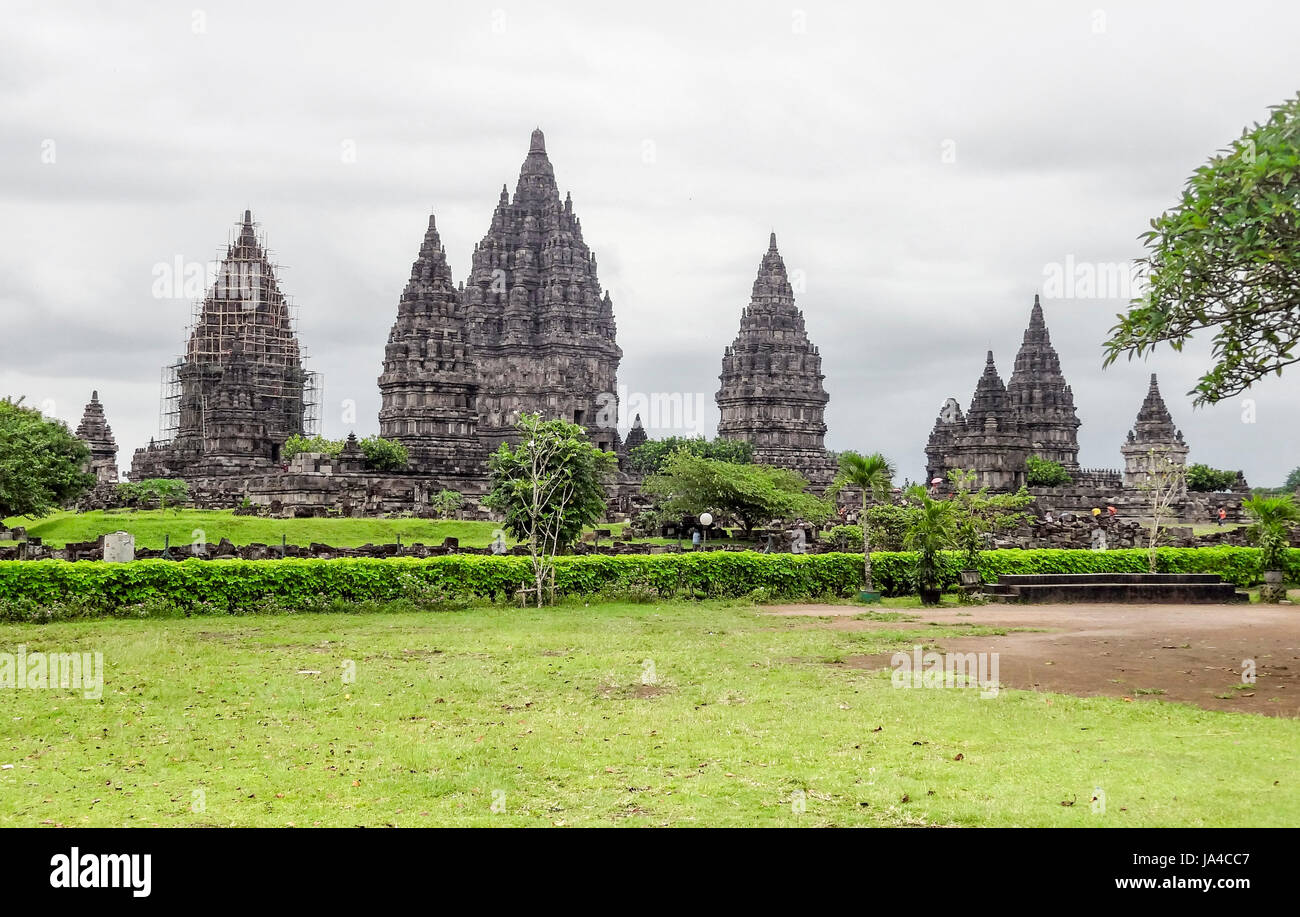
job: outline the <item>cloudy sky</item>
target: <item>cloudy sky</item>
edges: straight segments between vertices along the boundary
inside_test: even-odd
[[[1300,7],[1262,3],[1133,2],[973,3],[522,3],[302,4],[271,12],[264,3],[7,3],[0,17],[0,393],[19,395],[75,425],[92,389],[99,389],[125,465],[157,429],[160,368],[180,353],[193,302],[182,285],[159,297],[159,266],[209,262],[249,207],[283,268],[281,284],[300,307],[299,334],[325,384],[324,433],[375,433],[382,348],[430,212],[436,215],[456,281],[462,280],[504,182],[512,191],[533,127],[542,126],[560,187],[569,191],[613,299],[624,356],[619,380],[629,393],[683,392],[705,403],[702,432],[712,433],[722,348],[733,338],[770,231],[775,230],[826,373],[830,448],[886,451],[911,478],[922,476],[925,438],[946,396],[967,404],[989,347],[1006,379],[1037,291],[1083,420],[1081,461],[1088,467],[1118,467],[1120,443],[1155,371],[1196,461],[1243,470],[1254,484],[1277,484],[1300,460],[1300,372],[1253,389],[1256,423],[1244,423],[1242,399],[1194,412],[1185,394],[1206,366],[1204,346],[1101,370],[1101,346],[1127,291],[1048,283],[1053,277],[1124,265],[1142,252],[1137,237],[1176,197],[1192,169],[1300,88]],[[356,402],[356,423],[344,423],[343,402]]]

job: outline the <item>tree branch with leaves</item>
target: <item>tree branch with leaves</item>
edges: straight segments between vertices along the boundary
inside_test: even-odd
[[[1242,137],[1195,171],[1188,181],[1179,204],[1152,221],[1151,230],[1142,235],[1148,252],[1139,262],[1148,287],[1111,330],[1111,337],[1104,345],[1106,366],[1123,357],[1144,356],[1162,342],[1179,352],[1195,333],[1213,329],[1213,365],[1202,375],[1193,391],[1195,405],[1211,404],[1240,393],[1259,380],[1300,361],[1300,139],[1300,100],[1299,96],[1273,108],[1269,119],[1243,132]]]

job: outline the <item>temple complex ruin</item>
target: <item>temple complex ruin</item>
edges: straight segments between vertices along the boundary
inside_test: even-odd
[[[130,478],[180,477],[205,505],[258,504],[297,514],[431,512],[438,492],[451,489],[465,497],[465,513],[484,515],[488,456],[514,437],[519,414],[533,412],[581,425],[594,445],[621,456],[611,502],[623,513],[640,504],[639,479],[626,460],[628,451],[648,440],[639,414],[623,443],[618,432],[617,375],[621,359],[611,298],[598,282],[596,258],[586,242],[570,195],[561,197],[541,130],[534,130],[513,194],[504,186],[463,283],[456,284],[434,217],[430,215],[383,350],[378,433],[407,447],[409,466],[380,472],[369,467],[354,435],[339,455],[282,453],[290,436],[318,432],[317,381],[305,365],[293,310],[250,212],[245,211],[225,249],[211,287],[196,305],[183,356],[164,368],[160,436],[133,454]],[[1131,518],[1141,514],[1153,453],[1185,467],[1188,452],[1153,379],[1133,429],[1122,448],[1124,470],[1080,467],[1078,414],[1037,295],[1006,383],[989,351],[967,410],[949,397],[925,445],[927,480],[944,482],[957,467],[975,474],[975,485],[1011,492],[1025,485],[1031,455],[1060,464],[1071,478],[1067,486],[1034,489],[1038,510],[1083,511],[1099,505],[1116,506]],[[834,481],[837,458],[825,448],[827,395],[819,350],[809,338],[774,232],[761,262],[735,338],[724,350],[717,394],[719,436],[752,444],[753,461],[799,472],[820,492]],[[115,444],[95,393],[77,432],[91,447],[91,469],[105,485],[116,479]],[[1186,495],[1184,515],[1206,512],[1205,497]]]
[[[1070,484],[1057,487],[1030,487],[1040,511],[1090,512],[1093,507],[1116,507],[1116,512],[1132,518],[1148,511],[1148,487],[1153,459],[1161,466],[1186,467],[1189,449],[1165,405],[1154,374],[1132,430],[1120,448],[1125,464],[1123,469],[1081,468],[1078,459],[1078,418],[1071,389],[1064,379],[1057,353],[1052,346],[1039,298],[1035,296],[1029,323],[1016,358],[1010,384],[1003,384],[990,350],[967,412],[963,412],[955,398],[949,398],[938,416],[926,446],[926,475],[939,491],[946,488],[950,471],[958,468],[975,474],[974,486],[1007,493],[1027,485],[1027,460],[1032,456],[1056,462],[1069,473]],[[1207,520],[1216,505],[1228,504],[1235,519],[1242,495],[1249,492],[1244,480],[1239,480],[1231,494],[1197,496],[1183,492],[1179,513],[1187,519]]]
[[[738,337],[725,349],[716,400],[721,414],[717,432],[721,437],[751,442],[754,462],[798,471],[819,489],[831,485],[837,466],[823,444],[827,428],[823,415],[829,398],[824,386],[820,352],[808,339],[802,312],[795,305],[793,290],[773,232],[753,285],[750,302],[742,312]]]

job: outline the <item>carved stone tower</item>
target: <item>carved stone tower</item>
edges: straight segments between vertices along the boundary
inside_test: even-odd
[[[995,365],[993,353],[989,350],[984,370],[977,384],[970,407],[963,420],[953,420],[946,425],[949,439],[943,459],[943,471],[933,470],[934,477],[946,477],[946,470],[958,468],[976,473],[975,488],[987,486],[993,491],[1015,491],[1026,481],[1026,461],[1030,452],[1029,441]]]
[[[1176,429],[1158,387],[1156,374],[1152,374],[1147,394],[1140,409],[1134,426],[1121,448],[1125,463],[1124,484],[1126,488],[1144,487],[1150,479],[1153,453],[1156,463],[1167,461],[1178,467],[1185,467],[1189,448],[1185,442],[1181,430]]]
[[[1022,345],[1016,357],[1007,391],[1011,404],[1030,443],[1031,454],[1056,462],[1073,472],[1079,469],[1077,431],[1080,425],[1071,389],[1062,375],[1059,357],[1051,343],[1039,298],[1035,294],[1029,326],[1024,333]]]
[[[514,436],[513,424],[521,412],[539,412],[546,418],[561,418],[584,427],[593,443],[608,451],[618,450],[616,376],[621,356],[610,297],[600,288],[595,257],[586,244],[569,195],[561,201],[541,130],[534,130],[512,201],[504,186],[488,232],[474,250],[470,275],[465,286],[466,328],[478,375],[478,437],[489,452]]]
[[[460,293],[455,289],[434,218],[430,216],[427,230],[409,280],[399,300],[397,315],[385,349],[384,370],[378,381],[381,393],[380,436],[398,441],[407,447],[413,467],[437,475],[480,472],[486,457],[477,440],[477,373],[466,339],[465,309]]]
[[[93,391],[91,401],[86,405],[75,435],[86,443],[90,450],[91,456],[88,471],[95,475],[97,483],[115,483],[118,479],[118,472],[116,460],[117,446],[111,429],[107,422],[97,391]]]
[[[823,414],[829,397],[824,388],[820,353],[808,339],[803,314],[797,307],[783,260],[772,232],[769,248],[762,259],[749,304],[743,311],[738,336],[725,352],[716,400],[721,414],[718,435],[752,443],[754,462],[792,469],[807,477],[817,488],[830,485],[837,467],[823,445],[826,428]]]

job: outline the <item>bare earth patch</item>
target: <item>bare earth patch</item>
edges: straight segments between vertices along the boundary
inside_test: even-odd
[[[1300,717],[1300,608],[1292,606],[1228,605],[1052,605],[1030,606],[991,605],[913,610],[919,617],[905,626],[920,629],[931,623],[1031,629],[999,636],[937,638],[942,652],[999,652],[1000,680],[1005,687],[1093,696],[1117,696],[1137,702],[1154,699],[1188,703],[1212,710],[1258,713],[1282,717]],[[866,610],[861,606],[774,606],[771,614],[836,617],[829,625],[838,629],[868,629],[879,625],[869,620],[850,620]],[[890,654],[846,657],[844,665],[868,669],[889,667]],[[1256,681],[1243,684],[1244,661],[1253,659]]]
[[[601,697],[608,699],[612,698],[635,699],[650,699],[669,693],[672,689],[666,686],[651,684],[619,685],[608,683],[602,683],[598,688]]]

